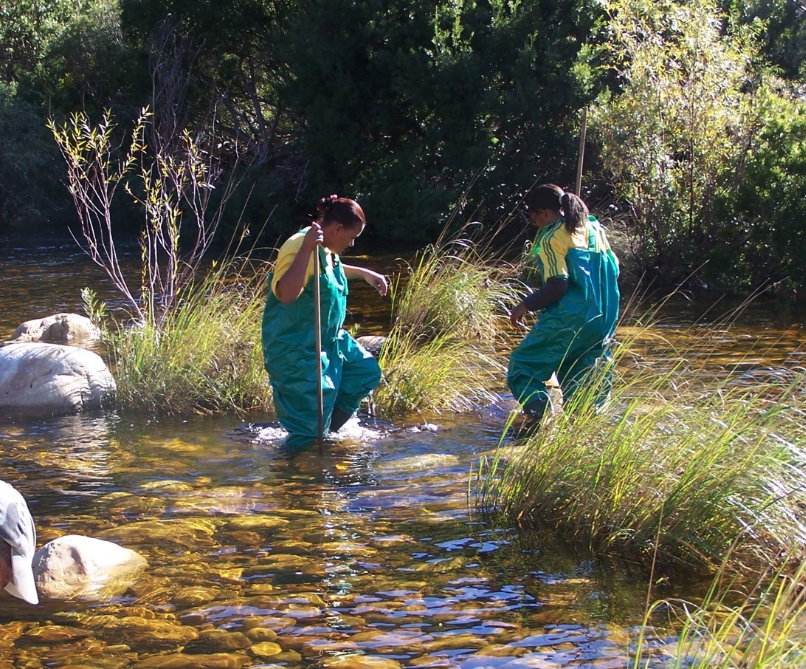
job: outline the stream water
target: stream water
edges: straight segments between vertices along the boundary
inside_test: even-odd
[[[278,448],[271,434],[246,430],[243,420],[233,416],[185,420],[107,414],[0,423],[0,477],[22,491],[36,520],[39,546],[68,533],[115,541],[144,555],[150,566],[122,595],[28,605],[0,591],[0,668],[134,668],[303,667],[386,669],[436,667],[481,668],[628,667],[647,595],[647,575],[624,564],[594,560],[545,536],[523,536],[508,528],[496,528],[473,511],[471,473],[480,455],[494,451],[508,409],[503,403],[468,416],[415,417],[394,425],[380,421],[353,422],[323,456],[315,452],[292,456]],[[22,321],[63,311],[81,312],[80,288],[90,284],[103,298],[115,299],[106,279],[70,243],[0,249],[0,339],[6,339]],[[773,368],[800,354],[804,322],[791,314],[762,310],[726,331],[720,355],[759,369]],[[351,297],[353,316],[368,333],[383,332],[384,308],[359,290]],[[663,338],[675,337],[675,325],[695,319],[693,306],[687,304],[661,326]],[[674,583],[655,595],[699,596],[703,583]],[[373,259],[393,273],[395,259]]]

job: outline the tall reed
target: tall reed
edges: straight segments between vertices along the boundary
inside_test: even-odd
[[[781,567],[770,575],[765,574],[745,596],[736,596],[743,588],[720,571],[703,602],[698,604],[676,599],[665,599],[654,602],[648,610],[642,626],[633,663],[633,669],[660,665],[668,669],[735,669],[790,669],[806,665],[806,564],[796,559],[787,559]],[[664,621],[677,632],[674,643],[664,642],[654,631]]]
[[[379,356],[385,382],[375,391],[374,402],[379,413],[467,411],[495,400],[503,382],[505,363],[502,353],[508,308],[518,301],[521,285],[515,278],[512,267],[485,257],[483,246],[466,239],[431,244],[418,253],[405,276],[398,278],[392,289],[393,326]]]
[[[623,342],[617,353],[617,368],[623,370],[605,410],[595,407],[596,383],[576,394],[560,414],[516,448],[506,447],[486,465],[480,492],[480,506],[488,511],[497,510],[522,527],[545,526],[597,553],[650,562],[656,554],[663,564],[710,570],[718,568],[731,546],[731,567],[763,570],[806,544],[806,448],[806,431],[802,420],[804,405],[804,370],[790,370],[786,381],[756,379],[751,386],[741,374],[723,370],[722,376],[706,375],[687,360],[686,355],[654,339],[652,353],[645,356],[647,332],[637,327],[631,339]],[[700,347],[706,334],[699,330]]]
[[[393,295],[393,314],[395,325],[415,332],[418,337],[437,337],[442,335],[494,345],[501,340],[503,317],[511,306],[519,301],[523,286],[514,278],[516,269],[505,263],[495,262],[484,255],[484,247],[465,238],[428,246],[419,252],[408,268],[408,275],[398,278]]]

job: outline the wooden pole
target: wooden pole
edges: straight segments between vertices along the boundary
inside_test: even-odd
[[[321,313],[320,294],[320,269],[319,246],[317,246],[314,252],[314,307],[315,337],[317,381],[317,385],[318,437],[319,451],[321,456],[323,454],[324,442],[323,399],[322,378],[322,365]]]
[[[581,197],[581,188],[584,154],[584,149],[586,138],[587,112],[587,106],[583,109],[583,113],[579,147],[575,190],[575,194],[579,197]]]

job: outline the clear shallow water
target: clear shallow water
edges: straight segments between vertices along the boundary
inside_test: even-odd
[[[647,576],[623,564],[595,561],[544,536],[524,537],[507,528],[497,528],[471,511],[472,471],[480,456],[495,448],[509,407],[503,402],[476,415],[415,420],[394,426],[380,422],[354,426],[321,456],[315,451],[292,456],[278,446],[277,433],[250,430],[237,418],[162,420],[108,414],[0,424],[0,477],[20,488],[36,518],[39,546],[68,533],[108,539],[141,553],[150,563],[145,573],[121,595],[72,602],[50,601],[33,608],[0,592],[0,669],[8,667],[365,667],[376,669],[407,667],[627,667],[646,596]],[[6,338],[21,321],[62,311],[81,311],[80,289],[87,284],[120,309],[106,277],[68,244],[6,250],[0,270],[0,337]],[[745,365],[748,374],[768,374],[801,355],[802,321],[778,311],[748,311],[742,322],[703,342],[700,355],[725,368]],[[652,342],[660,336],[690,353],[697,332],[676,326],[697,320],[687,305],[674,305],[646,337],[646,355],[666,350]],[[352,316],[368,332],[384,332],[389,305],[358,288],[351,297]],[[703,583],[676,583],[676,594],[695,598]],[[374,261],[393,272],[394,258]]]
[[[631,628],[644,596],[640,581],[624,567],[598,563],[540,538],[525,540],[508,529],[495,529],[468,511],[468,473],[480,453],[495,446],[494,412],[455,424],[395,426],[347,424],[346,433],[321,456],[316,451],[289,456],[267,435],[255,434],[233,419],[176,422],[130,421],[113,416],[65,418],[3,426],[0,436],[0,477],[14,482],[25,496],[36,519],[40,546],[62,534],[75,533],[111,540],[141,553],[149,561],[149,569],[122,595],[105,601],[47,602],[36,608],[0,594],[0,661],[15,667],[130,666],[295,666],[351,660],[356,666],[626,666]]]

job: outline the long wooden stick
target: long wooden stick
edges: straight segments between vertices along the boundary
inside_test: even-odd
[[[585,107],[583,112],[579,148],[575,189],[575,193],[579,198],[581,195],[581,187],[584,156],[584,150],[586,138],[587,114],[587,107]]]
[[[321,326],[320,281],[320,269],[319,246],[317,246],[314,253],[314,308],[315,342],[316,353],[318,416],[318,442],[320,455],[323,455],[324,441],[324,429],[322,375],[322,349]]]

